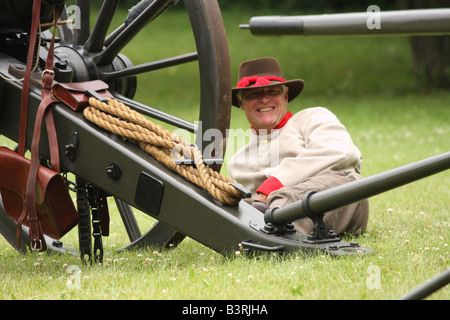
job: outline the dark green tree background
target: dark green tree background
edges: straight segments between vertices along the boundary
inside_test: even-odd
[[[360,0],[356,1],[342,0],[218,0],[222,10],[247,10],[250,12],[255,12],[255,8],[266,15],[272,14],[277,15],[319,14],[326,13],[357,12],[362,12],[366,11],[369,5],[378,5],[382,11],[410,9],[437,8],[446,8],[450,7],[450,0]],[[414,68],[419,85],[425,88],[437,88],[450,90],[450,36],[417,36],[410,38],[411,47],[414,60]],[[137,3],[137,0],[122,0],[120,4],[123,7],[129,8]]]
[[[413,55],[415,72],[420,84],[426,87],[432,87],[450,90],[450,36],[414,36],[416,37],[409,37]],[[399,9],[416,9],[439,8],[448,8],[450,4],[449,0],[396,0]]]

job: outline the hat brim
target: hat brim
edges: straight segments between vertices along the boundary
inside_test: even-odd
[[[251,86],[243,88],[232,88],[232,105],[238,107],[240,107],[238,98],[236,97],[237,92],[251,90],[259,88],[270,87],[274,86],[285,85],[289,88],[288,93],[288,102],[292,101],[293,100],[300,94],[304,87],[304,81],[300,79],[294,79],[296,80],[291,80],[283,82],[277,81],[272,81],[272,83],[271,84],[254,87]]]

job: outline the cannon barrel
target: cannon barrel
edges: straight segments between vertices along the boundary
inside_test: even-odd
[[[319,15],[291,16],[262,16],[252,17],[248,23],[239,27],[243,29],[250,29],[251,33],[255,35],[296,35],[313,36],[362,35],[437,35],[450,34],[450,9],[420,9],[416,10],[382,11],[375,10],[366,12],[356,13],[323,14]]]
[[[381,193],[406,184],[426,177],[450,168],[450,151],[442,154],[422,160],[355,181],[312,194],[305,199],[293,203],[281,208],[274,208],[267,211],[264,216],[265,222],[279,225],[315,215],[319,215]]]
[[[432,279],[428,281],[424,284],[400,298],[400,300],[416,300],[423,299],[450,283],[450,269],[446,270],[439,275]]]

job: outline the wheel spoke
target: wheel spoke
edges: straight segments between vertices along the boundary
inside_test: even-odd
[[[124,23],[117,28],[110,34],[107,36],[104,42],[104,46],[107,47],[111,44],[114,39],[126,28],[126,25]]]
[[[194,61],[198,60],[198,55],[196,51],[192,53],[186,54],[160,60],[142,64],[129,67],[116,71],[106,72],[99,74],[99,78],[104,81],[125,77],[131,76],[147,72],[175,66]]]
[[[103,51],[96,55],[93,59],[97,65],[109,64],[117,55],[137,34],[137,33],[151,21],[157,17],[163,10],[167,8],[171,0],[154,0],[135,18],[121,30],[120,34],[115,37]]]
[[[101,8],[96,22],[91,33],[84,46],[84,49],[88,52],[98,52],[102,50],[107,32],[112,20],[114,14],[116,10],[120,0],[105,0]]]
[[[131,206],[121,200],[117,198],[114,198],[126,230],[130,240],[132,242],[136,240],[142,236],[141,232],[136,220],[132,209]]]
[[[119,94],[114,93],[115,99],[121,102],[129,107],[134,110],[153,118],[186,130],[192,133],[197,132],[197,126],[190,122],[162,111],[143,104]]]

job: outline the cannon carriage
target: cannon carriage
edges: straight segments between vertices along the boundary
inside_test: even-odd
[[[136,145],[86,119],[81,112],[74,111],[62,102],[55,102],[52,107],[58,141],[59,159],[63,176],[74,175],[75,181],[64,180],[77,194],[79,250],[65,247],[63,239],[55,239],[45,234],[46,248],[51,251],[72,253],[97,258],[96,251],[102,252],[101,237],[105,235],[108,227],[104,220],[99,226],[98,209],[88,198],[93,194],[114,198],[129,238],[129,244],[119,250],[141,247],[159,248],[176,246],[187,236],[227,256],[237,251],[252,252],[276,252],[303,251],[309,253],[326,253],[337,256],[370,254],[372,250],[355,243],[344,242],[323,224],[322,217],[329,211],[447,169],[450,165],[450,157],[448,153],[357,181],[344,186],[309,195],[301,201],[285,208],[275,208],[263,214],[241,199],[236,205],[223,204],[206,191],[166,167]],[[89,26],[89,1],[81,0],[76,3],[80,10],[80,28],[74,30],[64,23],[57,26],[59,37],[54,48],[54,80],[58,83],[87,83],[99,80],[106,84],[114,99],[140,114],[195,133],[200,152],[208,144],[203,133],[210,129],[219,130],[224,138],[230,123],[231,103],[231,75],[227,40],[219,7],[216,1],[204,0],[182,0],[189,17],[197,51],[135,66],[121,51],[144,27],[156,19],[164,19],[164,11],[175,5],[183,5],[172,0],[142,1],[131,9],[126,21],[111,33],[106,34],[118,4],[118,0],[105,0],[91,32]],[[20,110],[23,82],[14,80],[22,78],[28,65],[27,56],[30,40],[31,9],[34,1],[19,2],[0,1],[6,12],[18,12],[24,14],[2,16],[0,64],[0,73],[5,77],[0,80],[0,133],[14,141],[19,142]],[[135,75],[178,65],[197,62],[199,71],[199,122],[201,126],[134,100],[134,95],[137,85]],[[32,124],[41,102],[41,79],[49,53],[51,33],[43,27],[37,45],[40,49],[35,61],[36,70],[32,72],[28,108],[28,123]],[[0,231],[14,248],[25,253],[30,249],[29,228],[21,226],[20,245],[17,241],[17,223],[7,215],[4,203],[0,200]],[[301,234],[292,229],[292,221],[310,217],[317,225],[312,235]],[[134,216],[133,207],[158,220],[150,229],[142,232]],[[41,26],[53,22],[53,5],[64,5],[62,1],[47,1],[41,5]],[[51,159],[51,146],[47,141],[46,133],[43,129],[39,151],[40,157],[45,160]],[[218,157],[209,160],[207,166],[217,173],[222,163]],[[26,148],[30,150],[33,139],[33,126],[29,125],[26,132]],[[62,6],[60,21],[69,19],[68,7]],[[249,193],[237,185],[231,185],[244,199]],[[182,163],[177,165],[192,166],[196,163]]]

